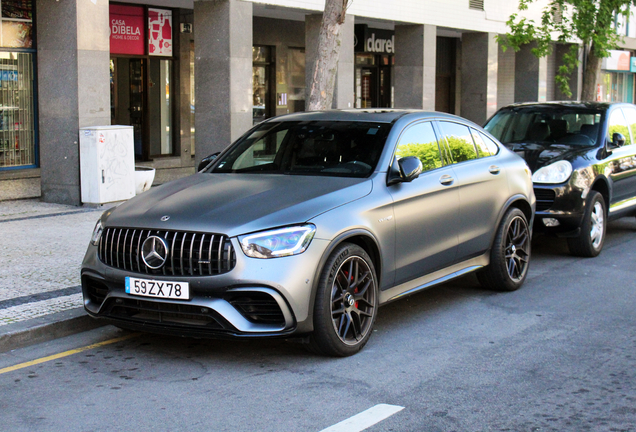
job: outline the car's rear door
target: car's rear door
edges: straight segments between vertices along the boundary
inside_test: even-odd
[[[489,248],[501,209],[509,197],[510,192],[508,187],[505,168],[497,156],[498,147],[490,138],[465,124],[441,119],[438,123],[443,137],[450,150],[453,161],[453,167],[457,180],[457,186],[459,190],[460,214],[459,223],[457,227],[458,243],[457,261],[462,261],[481,254]]]
[[[445,164],[439,146],[437,137],[431,120],[408,125],[401,134],[396,148],[395,157],[418,156],[423,163],[423,172],[418,178],[409,183],[401,183],[389,186],[389,192],[393,198],[396,232],[396,285],[411,280],[447,266],[454,261],[457,248],[457,227],[459,223],[459,195],[452,166]]]

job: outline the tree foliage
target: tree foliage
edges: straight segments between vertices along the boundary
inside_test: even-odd
[[[540,23],[513,13],[507,23],[511,31],[498,38],[504,49],[510,47],[517,51],[524,45],[532,42],[537,43],[531,52],[539,59],[552,53],[553,42],[568,43],[581,42],[588,55],[583,81],[583,100],[590,100],[594,98],[594,88],[600,67],[600,59],[609,56],[609,50],[617,48],[621,38],[617,33],[613,24],[618,13],[627,16],[631,3],[636,4],[636,0],[550,0],[543,10]],[[573,44],[563,57],[563,61],[557,72],[556,80],[562,92],[570,98],[569,77],[579,64],[579,45]],[[519,11],[527,11],[529,5],[537,0],[519,0]]]

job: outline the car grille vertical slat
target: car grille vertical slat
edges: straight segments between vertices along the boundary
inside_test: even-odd
[[[176,231],[164,231],[129,228],[105,228],[98,244],[98,251],[99,259],[106,265],[128,271],[156,275],[183,276],[207,276],[225,273],[232,270],[235,264],[234,250],[229,238],[219,234]],[[145,240],[152,235],[156,235],[166,240],[168,244],[170,257],[164,266],[158,269],[149,269],[142,260],[142,245]]]
[[[193,233],[193,234],[192,238],[190,242],[189,261],[189,274],[193,276],[193,250],[196,239],[196,233]]]
[[[210,241],[208,251],[208,274],[213,274],[212,267],[212,254],[213,244],[215,237],[216,236],[212,235]]]
[[[113,252],[114,247],[113,249],[114,238],[116,230],[114,229],[113,228],[110,243],[110,264],[113,265],[114,265]]]
[[[130,242],[130,248],[129,252],[130,262],[130,267],[131,271],[134,271],[134,263],[133,258],[134,254],[134,250],[133,248],[136,231],[137,230],[133,230],[133,231]]]
[[[176,232],[175,231],[171,244],[171,255],[170,253],[171,265],[172,275],[175,275],[176,273],[174,263],[174,248],[175,246],[178,233]]]
[[[202,254],[203,256],[203,247],[205,239],[205,234],[203,234],[200,242],[199,249],[199,254],[198,258],[199,266],[199,275],[203,275],[203,268],[202,263],[203,259]]]
[[[180,268],[181,274],[184,274],[183,259],[184,246],[185,244],[187,233],[184,233],[181,241],[180,254]]]

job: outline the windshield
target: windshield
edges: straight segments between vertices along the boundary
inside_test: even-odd
[[[273,173],[297,175],[313,175],[359,177],[367,177],[372,173],[378,161],[391,125],[386,123],[338,121],[306,121],[302,122],[267,122],[260,125],[233,145],[208,172],[221,173]]]
[[[583,108],[557,107],[526,107],[501,110],[483,127],[504,144],[519,143],[554,143],[570,145],[592,146],[599,142],[600,125],[602,121],[603,111]]]

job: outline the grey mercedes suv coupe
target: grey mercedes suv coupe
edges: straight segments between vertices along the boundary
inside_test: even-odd
[[[195,337],[300,337],[313,352],[342,357],[358,352],[369,340],[379,306],[475,270],[483,286],[507,292],[519,288],[527,277],[530,255],[530,239],[535,203],[530,172],[525,162],[478,126],[458,117],[434,112],[379,110],[300,113],[270,119],[252,128],[196,174],[159,186],[104,213],[95,228],[81,271],[85,308],[91,316],[107,319],[119,327]]]

